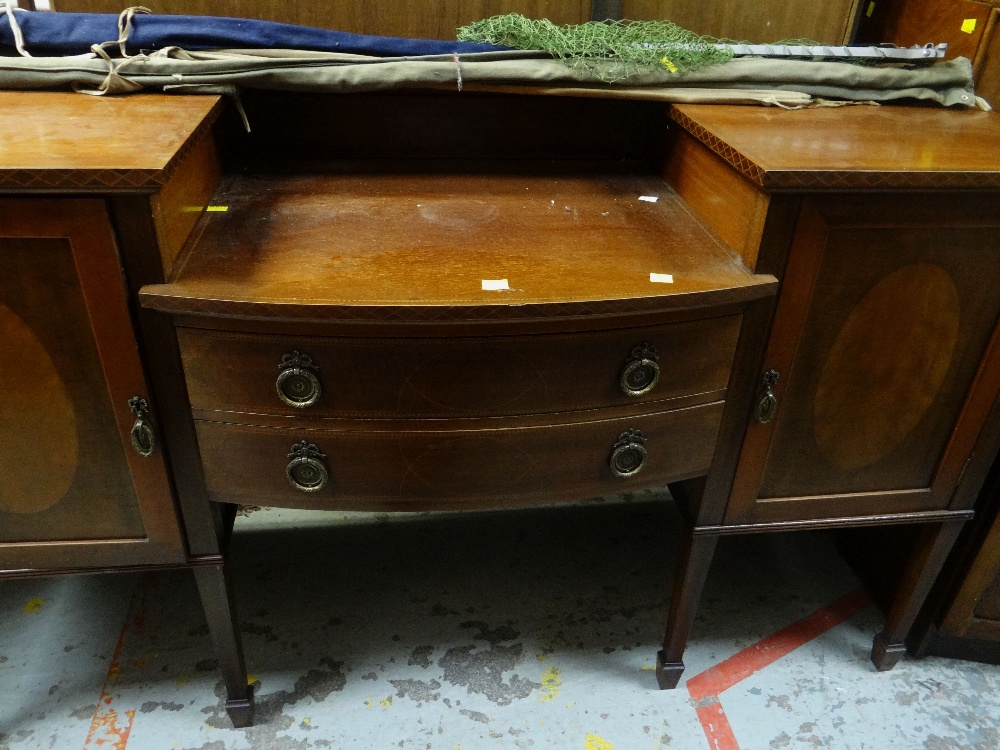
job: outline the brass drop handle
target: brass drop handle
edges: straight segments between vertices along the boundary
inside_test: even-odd
[[[618,477],[625,478],[633,476],[639,472],[645,464],[648,454],[644,445],[646,440],[639,429],[631,428],[619,436],[618,440],[614,445],[610,460],[610,467],[613,474]]]
[[[303,439],[300,443],[293,445],[287,457],[292,459],[286,467],[286,474],[289,481],[294,488],[304,492],[314,492],[322,489],[327,484],[329,477],[328,471],[321,460],[327,457],[314,445]]]
[[[277,394],[283,403],[296,408],[305,408],[316,403],[323,391],[317,375],[318,368],[313,362],[310,356],[301,353],[296,350],[284,355],[279,366],[280,370],[276,383]]]
[[[779,373],[775,370],[769,370],[763,375],[764,391],[759,397],[754,407],[753,415],[755,420],[762,425],[770,423],[776,414],[778,404],[773,389],[779,378]]]
[[[643,343],[632,349],[630,357],[622,371],[619,382],[621,389],[625,395],[635,397],[644,395],[653,390],[659,380],[660,370],[658,363],[658,355],[655,348],[647,343]]]
[[[156,435],[148,416],[148,404],[145,399],[134,395],[128,402],[129,409],[135,414],[136,418],[130,432],[131,443],[138,454],[144,457],[150,457],[155,450],[157,443]]]

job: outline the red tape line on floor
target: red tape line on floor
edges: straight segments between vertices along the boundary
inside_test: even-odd
[[[712,750],[740,750],[719,698],[722,692],[857,614],[873,604],[871,597],[862,589],[844,595],[828,605],[689,679],[686,684],[690,695],[696,702],[696,712]]]
[[[119,713],[112,705],[115,695],[109,688],[114,680],[122,671],[120,660],[127,638],[131,635],[140,635],[144,627],[147,596],[155,581],[155,576],[148,574],[141,577],[128,609],[115,649],[111,658],[107,676],[82,750],[125,750],[132,729],[135,713],[134,709]]]

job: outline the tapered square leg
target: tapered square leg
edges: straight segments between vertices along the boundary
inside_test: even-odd
[[[896,665],[906,651],[905,640],[964,524],[964,519],[928,525],[921,536],[892,603],[883,631],[875,636],[870,659],[878,671],[889,671]]]
[[[662,649],[657,655],[656,676],[660,689],[672,689],[677,686],[684,669],[682,657],[718,539],[718,535],[701,535],[691,532],[681,549],[674,578],[670,609]]]
[[[657,653],[656,666],[656,676],[658,685],[661,690],[668,690],[673,689],[677,686],[685,668],[682,661],[670,662],[665,661],[665,652],[662,650]]]
[[[879,633],[874,637],[871,655],[871,660],[878,672],[889,671],[896,665],[906,651],[905,645],[901,644],[892,644],[887,641],[884,633]]]
[[[234,592],[227,565],[195,566],[194,572],[213,643],[227,692],[226,710],[235,727],[243,728],[252,725],[254,707],[252,690],[249,686],[236,613]]]

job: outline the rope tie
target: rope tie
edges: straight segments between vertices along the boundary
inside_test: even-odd
[[[104,51],[105,47],[118,45],[121,57],[126,58],[136,57],[127,54],[126,48],[126,44],[131,34],[132,28],[132,20],[136,14],[152,14],[151,10],[142,6],[134,6],[128,8],[120,13],[117,22],[118,38],[113,40],[91,46],[91,50],[96,54],[107,59],[107,55]]]
[[[141,90],[142,86],[123,77],[120,72],[135,59],[147,59],[141,52],[135,55],[127,55],[126,44],[132,32],[132,19],[137,13],[148,14],[153,13],[150,9],[140,6],[134,6],[120,12],[117,24],[118,38],[99,44],[92,44],[91,49],[92,53],[104,60],[108,67],[108,74],[104,81],[95,89],[85,89],[79,84],[74,84],[73,89],[79,93],[100,96],[111,94],[129,93]],[[123,59],[117,66],[115,60],[108,54],[106,47],[117,46]]]
[[[463,88],[462,74],[461,70],[459,54],[453,52],[452,57],[455,65],[457,78],[457,87],[459,92],[461,92]]]
[[[137,59],[145,59],[145,56],[131,56],[125,60],[121,60],[116,66],[116,61],[110,57],[103,45],[94,44],[91,49],[94,53],[105,61],[108,66],[108,74],[104,81],[95,89],[86,89],[80,84],[73,84],[75,92],[98,96],[109,94],[131,93],[143,89],[142,85],[124,78],[121,74],[122,69]]]
[[[22,57],[33,57],[25,48],[23,33],[15,16],[15,11],[26,12],[24,9],[14,6],[11,0],[4,0],[0,8],[0,15],[6,14],[8,19],[13,36],[16,50]]]

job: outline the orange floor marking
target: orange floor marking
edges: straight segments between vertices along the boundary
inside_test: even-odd
[[[740,750],[719,698],[722,692],[869,607],[873,602],[870,596],[862,589],[844,595],[828,605],[689,679],[686,684],[690,695],[696,702],[696,713],[712,750]]]
[[[145,624],[145,615],[147,596],[155,580],[154,575],[146,574],[141,577],[128,609],[115,649],[111,658],[105,682],[82,750],[126,750],[135,715],[134,709],[120,713],[112,706],[115,696],[109,689],[110,684],[122,671],[120,658],[128,636],[141,634]]]
[[[717,697],[705,701],[696,707],[696,712],[710,746],[714,750],[740,750],[739,746],[724,710]]]

